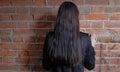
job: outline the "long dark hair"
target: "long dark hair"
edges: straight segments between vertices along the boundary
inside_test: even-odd
[[[78,15],[79,17],[79,12],[76,5],[74,3],[70,2],[66,2],[68,1],[64,2],[60,5],[56,21],[56,25],[55,26],[54,31],[48,42],[48,52],[51,59],[51,61],[53,61],[55,63],[63,65],[72,66],[76,65],[77,64],[81,63],[82,59],[81,42],[79,30],[79,20]]]

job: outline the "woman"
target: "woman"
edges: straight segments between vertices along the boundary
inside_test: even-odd
[[[95,66],[95,54],[94,49],[92,45],[90,37],[87,33],[79,32],[79,12],[76,5],[74,3],[70,2],[63,2],[60,7],[58,13],[56,21],[56,25],[55,26],[54,31],[50,32],[46,35],[46,38],[44,46],[43,59],[43,68],[47,70],[51,70],[53,72],[84,72],[84,67],[88,69],[88,70],[92,70]],[[95,43],[95,40],[94,41]]]

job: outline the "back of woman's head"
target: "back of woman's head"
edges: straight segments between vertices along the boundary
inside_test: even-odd
[[[63,2],[60,7],[58,13],[56,22],[56,26],[61,27],[58,25],[62,25],[60,26],[64,27],[68,29],[72,29],[70,28],[68,27],[74,27],[72,28],[76,29],[74,28],[79,26],[79,22],[78,15],[79,17],[79,12],[76,5],[74,3],[70,2]],[[55,29],[57,29],[56,27]],[[78,29],[79,29],[79,28],[78,27]]]
[[[79,28],[79,21],[78,17],[79,13],[77,7],[74,3],[70,2],[63,2],[59,8],[58,14],[57,16],[56,23],[54,31],[52,35],[49,39],[48,44],[48,52],[50,57],[52,61],[52,62],[63,65],[72,66],[73,66],[81,62],[82,60],[81,45],[80,39]]]

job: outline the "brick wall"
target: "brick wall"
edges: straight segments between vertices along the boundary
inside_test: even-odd
[[[54,23],[58,9],[58,8],[61,3],[62,2],[67,0],[0,0],[0,72],[31,72],[32,70],[35,72],[45,72],[45,71],[41,66],[42,52],[43,54],[42,48],[43,50],[44,38],[45,36],[48,31],[53,29],[54,27]],[[73,1],[78,6],[80,14],[79,18],[80,18],[81,31],[89,33],[96,33],[98,37],[98,41],[97,41],[95,49],[96,55],[96,66],[94,70],[90,71],[91,72],[119,72],[120,68],[120,0],[70,0],[68,1]],[[86,70],[85,70],[85,72],[90,72]]]

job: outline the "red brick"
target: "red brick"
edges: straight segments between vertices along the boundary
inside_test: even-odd
[[[120,4],[120,0],[109,0],[109,4],[112,5],[119,5]]]
[[[0,22],[0,28],[16,28],[16,24],[13,22]]]
[[[13,6],[25,6],[32,5],[33,4],[32,0],[11,0]]]
[[[99,21],[101,22],[92,22],[92,28],[103,28],[103,22]]]
[[[11,30],[0,30],[0,34],[3,36],[12,34],[11,33]],[[5,27],[5,26],[4,25],[4,27]]]
[[[104,36],[105,35],[106,37],[106,34],[109,34],[108,30],[104,29],[86,29],[86,32],[91,34],[95,33],[98,37],[100,36]]]
[[[77,5],[83,5],[84,1],[83,3],[83,0],[72,0],[72,2],[73,2]]]
[[[42,56],[42,52],[40,51],[19,51],[19,57],[24,58],[34,57],[38,57]]]
[[[3,59],[3,63],[9,63],[7,64],[12,63],[13,65],[14,61],[14,58],[8,57],[4,57]]]
[[[50,13],[53,15],[57,15],[58,13],[58,11],[59,7],[56,7],[52,9],[52,13]],[[49,14],[49,15],[50,15],[50,14]]]
[[[83,15],[86,14],[90,14],[91,13],[91,9],[90,6],[80,6],[79,8],[78,6],[79,14]]]
[[[42,56],[42,52],[40,51],[29,51],[30,58],[31,57],[41,57]]]
[[[111,57],[111,55],[109,51],[105,51],[101,50],[101,56],[99,57],[106,58]]]
[[[119,51],[114,52],[116,51],[109,51],[110,57],[119,57],[120,53]]]
[[[111,43],[112,42],[112,38],[109,36],[102,36],[98,38],[98,41],[104,43]]]
[[[57,6],[61,5],[62,1],[63,2],[67,0],[48,0],[47,5],[53,6]],[[72,0],[68,0],[66,1],[70,1]]]
[[[109,60],[111,65],[112,64],[120,65],[120,59],[118,58],[116,59],[111,59]]]
[[[16,12],[15,7],[1,7],[0,10],[0,14],[8,14],[15,13]]]
[[[101,64],[100,58],[97,58],[95,62],[95,64]]]
[[[45,35],[51,30],[47,29],[38,29],[36,32],[40,35]]]
[[[0,46],[0,50],[2,50],[1,45]]]
[[[107,67],[107,62],[105,66],[101,66],[101,71],[105,70],[103,71],[108,72],[110,71],[108,65]]]
[[[32,15],[12,15],[13,20],[33,20],[33,19]]]
[[[9,37],[2,37],[1,40],[1,42],[11,42],[11,38]]]
[[[116,35],[114,35],[112,38],[112,41],[110,42],[115,43],[120,43],[120,39],[119,35],[114,36]]]
[[[100,57],[101,58],[97,58],[96,60],[96,64],[101,65],[99,64],[103,65],[107,63],[105,62],[109,62],[109,59]]]
[[[120,7],[116,7],[118,6],[114,7],[108,7],[105,9],[105,13],[119,13],[120,11]]]
[[[105,65],[100,64],[96,66],[95,67],[93,71],[93,72],[97,72],[102,71],[109,72],[110,71],[109,66],[108,64],[103,64]]]
[[[17,52],[15,51],[8,51],[6,55],[6,56],[10,56],[14,57],[17,56]]]
[[[22,44],[19,43],[15,44],[16,43],[12,44],[11,45],[10,49],[16,51],[23,51],[27,49],[28,47],[28,45],[24,43]]]
[[[20,70],[18,71],[22,72],[25,72],[30,70],[31,69],[30,66],[32,66],[27,64],[25,65],[20,65]]]
[[[115,20],[115,22],[109,21],[110,22],[105,22],[105,28],[120,28],[120,22],[116,22]]]
[[[37,42],[44,42],[45,38],[46,37],[38,37]]]
[[[20,64],[21,65],[26,65],[29,61],[29,59],[27,58],[15,58],[15,62]]]
[[[5,56],[7,53],[7,51],[2,51],[4,50],[0,51],[0,56]]]
[[[23,42],[23,39],[20,37],[15,37],[14,39],[13,37],[13,42],[20,42],[18,43]]]
[[[113,50],[109,51],[111,50],[105,51],[101,50],[101,55],[102,53],[101,57],[106,58],[110,57],[110,58],[114,57],[118,58],[119,56],[119,51],[111,51]],[[97,52],[96,51],[96,53],[97,53]]]
[[[120,66],[118,64],[116,65],[109,66],[111,71],[113,72],[116,71],[114,72],[119,72],[120,71],[119,67],[120,69]]]
[[[29,44],[29,50],[32,51],[42,51],[43,49],[44,44]]]
[[[30,62],[28,63],[33,64],[38,65],[35,63],[41,64],[42,62],[42,58],[40,57],[36,58],[31,58]]]
[[[55,21],[56,20],[56,16],[54,15],[48,15],[47,18],[48,21]]]
[[[80,28],[90,28],[90,22],[80,22]]]
[[[52,8],[44,7],[31,7],[30,10],[30,14],[46,14],[47,15],[52,14]]]
[[[18,66],[16,65],[12,65],[4,64],[0,64],[0,70],[17,70]]]
[[[46,4],[45,0],[35,0],[35,3],[33,4],[40,6],[44,6]]]
[[[0,6],[9,6],[10,4],[9,0],[0,0]]]
[[[4,56],[4,52],[2,51],[0,51],[0,56]]]
[[[29,28],[29,26],[27,22],[18,22],[17,25],[16,29],[17,28]]]
[[[10,20],[10,16],[8,15],[0,15],[0,21],[9,20]]]
[[[19,51],[18,55],[20,59],[21,58],[26,58],[26,59],[30,57],[29,53],[30,52],[25,50],[23,51]]]
[[[34,20],[47,20],[47,16],[46,15],[42,15],[36,14],[34,16]]]
[[[118,37],[120,33],[120,29],[119,29],[113,28],[115,29],[110,29],[108,30],[109,32],[113,37],[118,35]]]
[[[29,8],[25,7],[16,7],[16,13],[19,14],[29,14]]]
[[[105,11],[105,7],[99,7],[95,6],[97,7],[92,7],[91,10],[92,13],[104,13]]]
[[[25,43],[36,43],[37,37],[35,36],[28,36],[23,38]]]
[[[39,22],[35,23],[31,23],[30,25],[30,28],[52,28],[52,22]]]
[[[120,14],[110,14],[110,18],[109,16],[110,20],[120,20]]]
[[[79,14],[79,20],[84,20],[84,15],[83,14]]]
[[[19,56],[20,58],[24,58],[37,57],[41,57],[42,55],[42,51],[37,51],[39,50],[35,51],[19,51]]]
[[[16,35],[22,35],[33,34],[33,30],[31,29],[14,29],[14,32],[12,32]]]
[[[27,37],[24,37],[24,42],[27,43],[25,42],[33,43],[37,43],[44,42],[44,39],[46,38],[43,37],[31,36]]]
[[[9,49],[10,48],[10,44],[2,44],[1,46],[2,50],[6,50],[5,51]]]
[[[86,19],[91,20],[107,20],[107,15],[103,14],[89,14],[85,16]]]
[[[109,48],[105,47],[108,45],[102,44],[96,44],[95,46],[95,50],[102,50],[100,49],[104,50],[107,50]]]
[[[111,50],[120,50],[120,44],[107,44],[108,49]]]
[[[86,0],[85,4],[92,5],[108,5],[109,4],[109,0]]]
[[[96,57],[100,57],[101,53],[99,49],[99,52],[98,50],[94,52],[96,52],[96,56],[95,54]]]
[[[0,56],[0,64],[2,64],[3,60],[2,56],[1,58]]]

